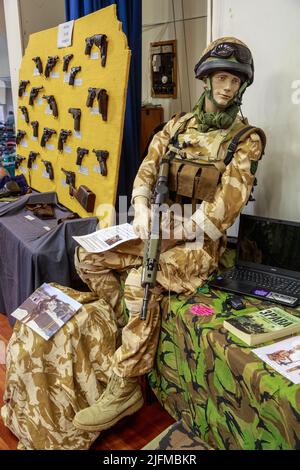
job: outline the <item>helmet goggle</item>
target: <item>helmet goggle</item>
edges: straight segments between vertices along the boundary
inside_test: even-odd
[[[202,57],[201,62],[202,64],[207,58],[211,57],[224,58],[230,58],[233,54],[238,62],[251,65],[252,63],[252,55],[249,49],[245,46],[239,44],[229,43],[224,42],[224,43],[219,44],[209,51]]]

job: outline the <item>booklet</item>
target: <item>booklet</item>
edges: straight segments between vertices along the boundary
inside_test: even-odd
[[[73,236],[74,240],[82,246],[87,252],[92,253],[97,253],[106,251],[116,246],[129,240],[133,240],[139,238],[135,233],[131,224],[127,223],[99,230],[90,234],[82,236]]]
[[[76,312],[80,309],[82,305],[58,289],[46,283],[44,283],[25,300],[12,314],[13,317],[24,323],[34,331],[47,340],[53,336],[67,321],[73,317]]]
[[[300,317],[293,315],[278,307],[269,307],[271,308],[235,316],[224,321],[223,326],[229,331],[241,339],[250,346],[287,336],[300,331]]]
[[[295,336],[271,345],[253,349],[252,352],[278,372],[295,384],[300,384],[300,336]]]

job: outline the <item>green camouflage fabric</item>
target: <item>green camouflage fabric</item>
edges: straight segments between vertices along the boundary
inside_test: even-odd
[[[167,299],[164,299],[161,332],[155,366],[149,375],[150,383],[160,402],[177,421],[184,415],[189,416],[191,430],[199,437],[216,449],[246,449],[251,450],[300,449],[300,385],[293,384],[275,371],[251,352],[251,348],[222,327],[223,320],[233,316],[260,309],[267,308],[270,304],[250,297],[246,298],[246,309],[239,312],[230,310],[226,303],[227,293],[209,289],[206,285],[197,290],[193,296],[187,297],[180,295],[172,296],[170,308]],[[196,304],[211,306],[214,310],[214,315],[206,317],[200,316],[190,313],[191,306]],[[300,309],[292,312],[300,315]]]
[[[185,420],[180,420],[171,425],[165,430],[144,447],[142,450],[187,450],[193,451],[206,450],[213,450],[208,444],[203,441],[191,431],[184,421]]]
[[[72,289],[53,284],[83,305],[79,312],[62,327],[53,337],[46,341],[22,322],[17,322],[7,348],[7,367],[4,403],[1,412],[4,423],[19,440],[19,449],[38,450],[60,449],[61,450],[88,449],[100,432],[85,432],[77,429],[71,424],[76,412],[94,403],[104,391],[110,376],[112,357],[118,344],[118,329],[114,319],[114,313],[104,300],[97,300],[93,293],[81,293]]]
[[[81,278],[98,297],[106,300],[115,312],[117,322],[122,329],[122,343],[113,357],[113,372],[122,377],[135,377],[149,372],[153,364],[159,334],[160,318],[160,301],[167,292],[189,295],[204,283],[207,278],[217,267],[220,256],[224,251],[226,229],[231,226],[247,201],[255,178],[251,173],[251,160],[260,160],[262,149],[260,137],[254,133],[238,145],[232,161],[226,168],[216,191],[215,197],[212,203],[202,202],[202,208],[204,215],[204,244],[195,249],[194,245],[180,241],[175,246],[169,247],[163,245],[156,286],[151,292],[147,317],[146,321],[141,322],[139,318],[145,291],[141,286],[143,243],[132,241],[103,253],[88,253],[80,247],[76,255],[76,269]],[[199,161],[223,161],[232,135],[243,125],[238,117],[230,129],[201,133],[197,131],[196,119],[192,117],[187,120],[185,130],[179,143],[190,158]],[[135,179],[132,197],[143,196],[150,198],[158,175],[160,158],[165,154],[174,131],[175,126],[177,130],[187,118],[183,116],[182,120],[175,118],[168,122],[161,132],[157,133],[150,144],[148,155],[142,163]],[[121,281],[122,275],[128,273],[124,289],[124,301],[129,313],[128,323],[124,326]],[[196,222],[200,216],[197,210],[192,217]]]

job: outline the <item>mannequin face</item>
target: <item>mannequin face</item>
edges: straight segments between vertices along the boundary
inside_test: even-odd
[[[228,72],[219,71],[213,74],[211,79],[212,85],[212,91],[214,99],[222,108],[226,107],[230,100],[232,100],[235,95],[239,89],[241,84],[240,78]]]

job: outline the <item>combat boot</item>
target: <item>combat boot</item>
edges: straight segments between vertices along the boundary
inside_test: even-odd
[[[122,378],[113,373],[106,389],[95,404],[80,411],[74,417],[73,423],[76,428],[87,431],[100,431],[110,428],[122,418],[132,414],[140,409],[143,405],[143,399],[141,389],[137,379],[135,378]]]

